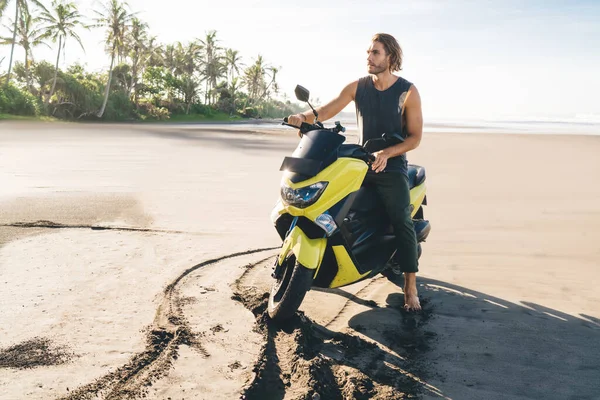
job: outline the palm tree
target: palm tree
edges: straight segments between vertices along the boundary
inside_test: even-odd
[[[232,79],[229,89],[232,97],[232,103],[233,113],[237,112],[236,111],[236,102],[238,94],[239,84],[239,79],[240,78],[236,77]]]
[[[196,97],[198,88],[198,84],[197,80],[193,77],[189,76],[184,76],[180,81],[180,88],[179,88],[182,93],[184,98],[184,102],[186,103],[186,114],[189,114],[190,108]]]
[[[205,39],[199,41],[204,50],[202,62],[202,68],[203,78],[206,82],[205,104],[209,102],[212,89],[216,88],[218,79],[223,76],[223,73],[226,72],[222,63],[221,48],[217,46],[216,31],[212,30],[207,33]]]
[[[279,70],[278,68],[270,66],[266,67],[267,74],[268,76],[270,72],[270,81],[266,86],[262,94],[259,98],[258,101],[262,101],[265,97],[270,97],[270,91],[269,91],[272,87],[273,91],[273,92],[278,93],[279,89],[278,85],[276,81],[276,77]]]
[[[16,40],[20,10],[29,11],[28,2],[27,0],[15,0],[15,12],[14,25],[12,30],[13,34],[12,40],[9,42],[12,43],[10,55],[9,64],[6,82],[6,86],[7,88],[10,80],[10,78],[13,61],[14,48]],[[0,18],[8,6],[10,0],[0,0]],[[44,10],[46,8],[37,0],[31,0],[32,3]]]
[[[259,97],[263,87],[265,86],[265,72],[264,60],[260,54],[255,62],[255,63],[246,69],[243,76],[242,81],[248,92],[249,99],[251,103],[254,103]]]
[[[251,104],[258,104],[270,93],[269,91],[272,87],[276,93],[278,90],[276,79],[279,69],[266,64],[262,56],[260,54],[256,59],[255,63],[245,70],[245,73],[242,79],[244,86],[247,88],[249,97]],[[270,78],[270,81],[267,83],[265,78]]]
[[[19,15],[19,19],[15,25],[16,29],[13,34],[13,39],[6,37],[0,38],[2,44],[11,44],[14,49],[14,45],[18,45],[24,49],[25,53],[25,61],[24,65],[25,69],[27,86],[31,93],[33,90],[30,69],[31,65],[34,61],[32,50],[32,48],[45,43],[44,42],[46,35],[42,30],[37,28],[36,25],[39,21],[39,19],[31,15],[25,7]],[[10,77],[11,76],[7,76],[7,83]],[[9,65],[9,75],[11,66]]]
[[[52,39],[54,44],[58,38],[58,47],[54,75],[52,86],[50,92],[45,101],[46,107],[55,91],[56,86],[61,49],[64,53],[67,38],[71,37],[77,40],[84,52],[85,50],[80,38],[74,30],[78,27],[82,27],[83,23],[79,20],[83,17],[77,10],[75,4],[66,0],[53,0],[51,11],[45,10],[39,20],[46,22],[48,25],[43,28],[47,36]]]
[[[231,79],[230,82],[234,82],[233,81],[235,71],[239,76],[240,69],[243,65],[241,62],[241,57],[238,51],[231,49],[227,49],[225,54],[224,61],[225,68],[227,69]]]
[[[177,50],[179,47],[179,43],[178,42],[171,44],[165,45],[164,51],[163,62],[162,66],[163,66],[172,74],[176,75],[179,68],[178,54]]]
[[[6,81],[5,85],[8,87],[10,80],[12,66],[13,60],[14,48],[16,41],[17,27],[17,23],[19,16],[19,12],[21,4],[21,0],[17,0],[15,7],[15,15],[13,33],[11,49],[8,69]],[[8,5],[8,0],[1,0],[4,2],[0,6],[0,17]]]
[[[125,39],[125,35],[130,25],[134,15],[127,10],[128,6],[126,2],[120,2],[120,0],[107,0],[107,3],[103,5],[103,11],[94,10],[97,16],[95,19],[96,24],[92,27],[106,28],[106,49],[110,52],[111,60],[107,85],[105,86],[104,100],[101,108],[97,115],[98,119],[103,116],[107,103],[112,79],[115,56],[124,49]]]
[[[148,40],[148,25],[137,18],[133,18],[129,38],[128,44],[130,55],[132,61],[131,76],[131,82],[129,86],[129,92],[133,91],[133,96],[137,108],[138,102],[138,77],[140,70],[144,68],[146,59],[144,57]]]
[[[158,39],[154,36],[147,40],[146,45],[144,49],[144,58],[146,61],[147,66],[162,66],[164,62],[164,57],[163,50],[161,45],[156,43]]]
[[[201,53],[203,49],[202,45],[196,41],[191,41],[186,47],[181,49],[182,50],[180,62],[183,69],[183,73],[188,77],[191,78],[197,69],[198,63],[201,58]]]
[[[145,73],[149,67],[162,67],[164,63],[163,45],[158,44],[155,35],[146,40],[142,50],[141,58],[140,65],[141,63],[140,79],[135,86],[134,101],[137,107],[139,104],[139,96],[140,88],[144,87],[144,81]]]
[[[8,2],[7,0],[0,0],[0,18],[1,18],[6,8],[7,8]]]

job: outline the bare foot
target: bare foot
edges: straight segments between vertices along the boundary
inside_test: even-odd
[[[407,272],[405,274],[404,294],[404,298],[405,302],[404,309],[407,311],[420,311],[421,309],[420,301],[419,301],[417,288],[416,281],[416,273],[411,273]]]
[[[407,311],[420,311],[421,309],[420,301],[419,300],[418,295],[416,292],[408,293],[410,292],[405,292],[404,298],[405,302],[404,309]]]

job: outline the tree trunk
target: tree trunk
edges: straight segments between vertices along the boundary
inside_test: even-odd
[[[107,104],[110,88],[112,78],[113,68],[115,56],[116,45],[113,45],[113,48],[111,54],[111,62],[109,72],[109,76],[105,91],[103,104],[100,111],[98,112],[97,117],[101,119],[103,115]]]
[[[209,83],[207,79],[206,83],[205,100],[205,106],[208,102],[208,91]]]
[[[25,65],[26,83],[27,87],[30,93],[32,93],[32,85],[30,76],[29,61],[29,52],[26,48],[25,51]]]
[[[57,76],[59,61],[60,54],[62,42],[62,36],[63,35],[59,36],[59,43],[56,61],[55,68],[54,76],[52,86],[49,94],[45,102],[46,107],[46,109],[48,105],[50,100],[54,92],[57,80]]]
[[[13,58],[14,49],[16,40],[17,28],[19,13],[19,1],[15,0],[16,8],[15,14],[15,18],[13,32],[13,36],[10,55],[8,71],[6,81],[6,87],[8,87],[10,80]]]
[[[133,94],[134,96],[134,101],[135,99],[135,95],[137,76],[137,56],[136,56],[133,61],[131,76],[131,80],[129,89],[130,95]],[[137,103],[136,106],[137,108]]]
[[[31,47],[28,52],[29,54],[29,59],[26,57],[26,61],[27,69],[26,68],[27,73],[28,83],[28,88],[30,92],[30,93],[34,94],[33,79],[30,67],[31,64],[32,67],[35,63],[35,61]],[[31,62],[32,63],[28,63],[30,58]]]
[[[258,98],[257,103],[263,100],[272,84],[275,80],[275,77],[273,77],[273,79],[271,81],[264,90],[261,96],[259,97]]]
[[[214,88],[218,87],[217,86],[217,82],[215,79],[212,83],[211,81],[211,86],[213,90],[212,91],[212,99],[211,104],[216,104],[215,97],[216,97],[216,93],[214,92]]]
[[[135,99],[136,109],[139,109],[139,95],[138,86],[141,87],[143,87],[144,81],[144,77],[145,69],[143,66],[142,69],[140,72],[140,79],[139,84],[137,81],[136,83],[134,95]]]
[[[237,114],[236,105],[236,94],[235,90],[232,90],[233,104],[233,114],[235,115]]]

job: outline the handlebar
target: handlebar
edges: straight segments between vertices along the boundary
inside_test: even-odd
[[[335,121],[335,127],[331,128],[325,128],[321,122],[317,122],[314,124],[309,124],[303,121],[300,126],[289,124],[289,118],[284,116],[282,125],[289,126],[300,130],[300,137],[309,132],[313,130],[325,130],[339,134],[341,132],[345,132],[346,128],[341,125],[339,121]],[[368,164],[373,163],[377,158],[370,152],[365,149],[366,157],[359,157]]]
[[[289,121],[288,117],[284,117],[282,125],[289,126],[300,130],[300,135],[301,137],[306,133],[313,130],[327,130],[336,133],[345,132],[346,128],[341,125],[339,121],[335,121],[335,127],[331,128],[325,128],[322,123],[317,121],[315,124],[310,124],[303,121],[300,126],[293,125],[288,123]]]

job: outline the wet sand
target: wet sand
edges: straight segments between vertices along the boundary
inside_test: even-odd
[[[417,316],[402,312],[402,283],[382,277],[338,290],[312,290],[307,296],[298,317],[285,326],[269,325],[264,315],[264,294],[270,286],[270,265],[280,241],[268,217],[278,195],[281,159],[296,147],[296,135],[267,129],[252,133],[239,126],[216,128],[169,125],[104,125],[0,123],[0,376],[0,398],[169,398],[224,399],[239,398],[313,398],[402,398],[595,398],[600,376],[600,295],[594,286],[600,282],[600,164],[600,137],[584,136],[426,133],[420,148],[409,155],[409,161],[426,167],[429,205],[424,210],[433,227],[420,262],[419,287],[425,310]]]

